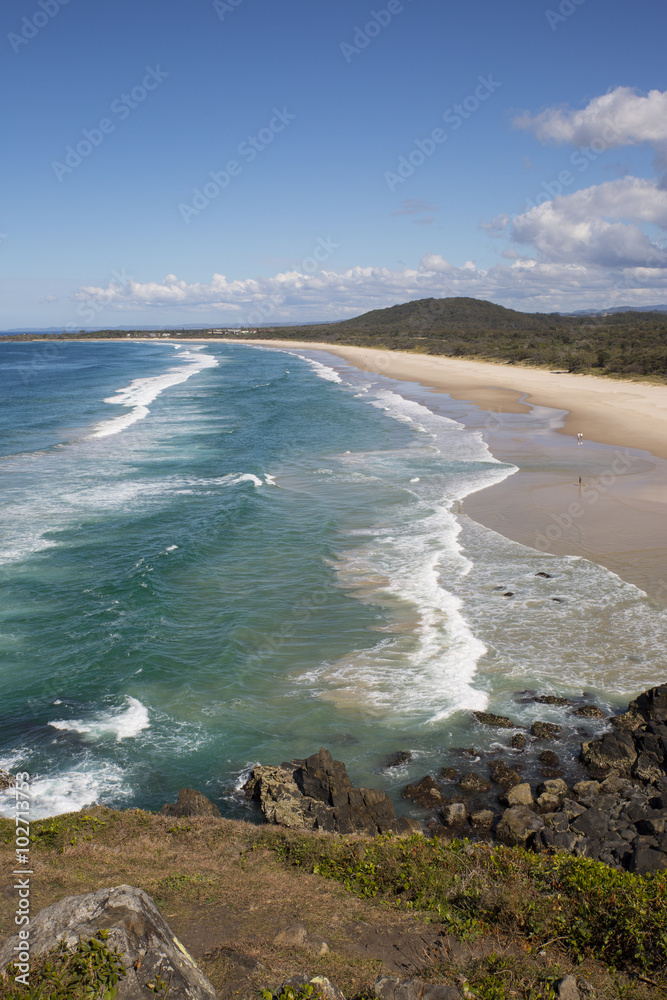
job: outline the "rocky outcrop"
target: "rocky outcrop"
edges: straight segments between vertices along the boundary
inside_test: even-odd
[[[199,791],[182,787],[178,793],[177,803],[166,803],[161,810],[161,814],[177,817],[209,816],[220,819],[221,814],[217,806]]]
[[[461,992],[454,986],[440,983],[436,984],[423,981],[418,979],[404,980],[393,977],[380,976],[374,984],[374,992],[378,1000],[463,1000]]]
[[[611,718],[610,722],[614,728],[599,739],[582,743],[581,758],[583,763],[594,771],[597,778],[612,773],[634,778],[643,783],[655,783],[667,776],[667,683],[649,690],[630,703],[626,712]]]
[[[396,819],[392,800],[380,789],[354,788],[343,763],[334,760],[325,748],[305,759],[283,764],[279,767],[257,765],[245,786],[246,795],[257,801],[267,821],[288,827],[322,830],[344,834],[363,833],[371,835],[388,832],[407,833],[421,831],[421,825],[409,819]]]
[[[514,729],[521,728],[509,718],[491,713],[476,711],[472,713],[478,721],[484,725],[501,728],[512,728]]]
[[[120,952],[127,973],[118,983],[117,1000],[142,1000],[151,995],[149,984],[154,983],[157,977],[168,983],[170,1000],[215,1000],[217,992],[172,932],[148,895],[142,890],[126,885],[68,897],[38,913],[30,922],[31,953],[34,957],[47,953],[63,939],[69,948],[76,948],[80,937],[84,942],[95,937],[101,928],[110,931],[105,945]],[[18,937],[14,936],[7,941],[0,952],[0,970],[4,970],[14,958]]]

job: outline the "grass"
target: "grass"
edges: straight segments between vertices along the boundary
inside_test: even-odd
[[[667,884],[664,876],[643,877],[616,872],[599,863],[563,855],[536,855],[505,847],[419,838],[343,838],[214,819],[176,819],[135,810],[118,811],[97,808],[31,824],[32,913],[64,897],[124,883],[142,888],[155,900],[169,924],[225,999],[260,1000],[263,989],[274,994],[294,974],[327,976],[351,1000],[373,997],[373,982],[380,973],[455,984],[474,1000],[551,1000],[556,980],[569,973],[577,975],[583,1000],[656,1000],[667,995]],[[308,938],[303,947],[287,947],[275,941],[277,932],[300,921],[308,928]],[[13,823],[0,820],[0,862],[8,872],[13,866]],[[9,887],[0,897],[0,932],[14,933],[15,896]],[[588,994],[581,985],[587,981],[596,992]],[[328,954],[320,951],[322,939],[329,945]]]

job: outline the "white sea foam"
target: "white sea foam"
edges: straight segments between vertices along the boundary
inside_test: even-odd
[[[94,763],[84,762],[80,767],[51,776],[36,774],[31,781],[31,802],[30,815],[33,820],[41,819],[65,813],[77,811],[112,798],[114,802],[130,797],[131,792],[121,768],[109,761],[98,761]],[[0,816],[13,818],[16,804],[13,788],[0,793]]]
[[[118,389],[114,395],[105,399],[104,403],[129,407],[129,412],[110,420],[101,422],[88,437],[101,438],[118,434],[136,422],[146,417],[150,411],[148,405],[167,388],[185,381],[205,368],[218,366],[218,361],[211,355],[194,353],[202,348],[196,346],[183,351],[179,356],[179,365],[158,376],[134,379],[128,386]]]
[[[337,372],[333,368],[307,356],[294,351],[287,351],[287,353],[297,357],[306,362],[313,370],[316,375],[325,380],[337,383],[342,384],[343,380]]]
[[[150,727],[150,723],[148,711],[142,703],[133,697],[127,696],[125,709],[94,713],[86,719],[61,720],[49,721],[49,725],[53,728],[62,731],[68,731],[77,733],[92,741],[99,741],[110,735],[114,735],[117,742],[137,736],[141,731]]]

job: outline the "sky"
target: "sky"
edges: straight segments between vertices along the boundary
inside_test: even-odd
[[[466,295],[530,313],[667,303],[667,7],[662,0],[470,0],[462,5],[436,0],[71,0],[8,0],[0,9],[0,83],[5,99],[0,218],[0,329],[185,324],[250,326],[335,320],[418,298]]]

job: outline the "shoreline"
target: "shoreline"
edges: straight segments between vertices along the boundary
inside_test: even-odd
[[[277,349],[323,351],[362,370],[400,381],[412,382],[436,393],[440,392],[463,404],[458,419],[467,426],[481,428],[494,457],[520,469],[504,481],[467,496],[460,506],[465,515],[506,537],[540,551],[582,557],[602,565],[667,607],[667,387],[505,365],[330,344],[269,340],[223,340]],[[541,413],[541,427],[530,426],[534,407],[550,408],[553,426],[545,432],[548,414]],[[578,447],[576,434],[584,433],[583,445]],[[484,413],[493,417],[481,422]]]

